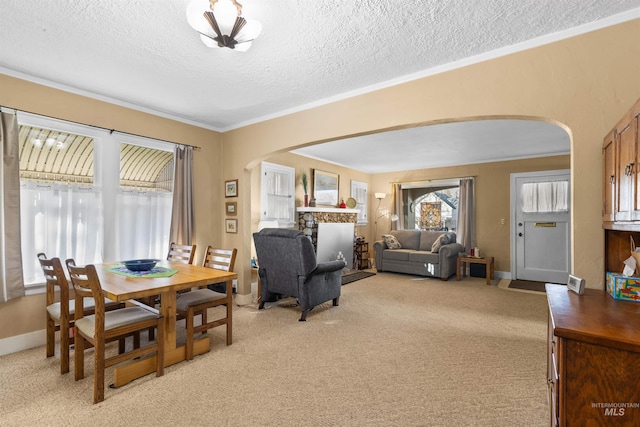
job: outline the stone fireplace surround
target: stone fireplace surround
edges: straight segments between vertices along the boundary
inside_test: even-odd
[[[310,236],[314,246],[317,247],[317,243],[318,223],[352,223],[357,224],[358,209],[329,208],[321,207],[300,207],[296,209],[298,216],[298,229],[303,231],[305,235]]]

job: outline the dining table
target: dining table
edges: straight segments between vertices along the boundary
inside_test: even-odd
[[[119,263],[95,264],[104,295],[113,301],[134,303],[140,305],[135,299],[160,295],[160,303],[157,310],[164,320],[164,336],[156,338],[164,340],[165,366],[169,366],[186,359],[186,345],[178,346],[177,337],[176,301],[179,292],[212,284],[225,282],[228,301],[226,306],[228,321],[226,328],[228,344],[232,342],[232,281],[238,277],[236,273],[223,271],[211,268],[178,262],[162,261],[155,266],[175,273],[167,277],[157,277],[153,275],[134,277],[117,273],[113,271]],[[118,387],[155,371],[155,356],[137,360],[129,364],[114,367],[114,386]],[[208,334],[204,335],[194,342],[194,355],[202,354],[209,351],[210,344]],[[155,308],[148,307],[152,312]]]

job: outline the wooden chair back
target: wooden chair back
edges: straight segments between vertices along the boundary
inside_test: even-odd
[[[69,316],[69,301],[70,297],[69,288],[69,284],[65,275],[60,259],[56,258],[48,259],[44,253],[39,253],[37,256],[46,281],[46,306],[56,303],[55,292],[59,290],[60,296],[61,314]]]
[[[228,272],[233,271],[237,253],[237,248],[229,249],[219,249],[208,246],[203,259],[203,266]]]
[[[88,319],[83,319],[82,301],[76,309],[76,339],[74,352],[75,356],[75,381],[84,378],[84,350],[88,344],[94,346],[94,404],[104,400],[105,368],[128,360],[132,360],[148,354],[155,353],[156,376],[162,376],[164,372],[164,318],[139,307],[129,307],[105,313],[105,304],[104,295],[95,266],[91,265],[82,266],[76,266],[74,260],[67,260],[66,265],[77,297],[81,302],[84,297],[92,297],[95,301],[95,315],[92,323],[87,324]],[[154,327],[158,329],[158,338],[155,343],[150,343],[144,347],[140,347],[139,332]],[[105,344],[116,340],[120,341],[118,355],[106,357]],[[126,351],[124,341],[127,336],[134,336],[134,345],[132,350]],[[111,323],[110,327],[104,326]]]
[[[70,298],[69,285],[59,258],[48,259],[44,253],[38,253],[37,257],[44,275],[46,282],[46,306],[49,307],[56,303],[56,291],[59,292],[59,304],[60,314],[57,319],[52,316],[47,309],[46,340],[46,357],[51,357],[55,355],[55,332],[60,330],[60,348],[61,374],[69,373],[69,347],[73,342],[68,329],[74,324],[70,314],[69,302]]]
[[[95,303],[96,327],[100,322],[100,316],[102,319],[102,329],[104,326],[104,319],[105,305],[104,294],[101,287],[97,273],[94,265],[89,265],[81,267],[75,265],[74,259],[70,259],[65,261],[71,278],[76,298],[75,321],[85,316],[83,304],[84,298],[93,298]]]
[[[193,262],[196,250],[196,245],[181,245],[171,241],[169,252],[167,256],[167,260],[170,261],[181,262],[187,264],[193,264]]]

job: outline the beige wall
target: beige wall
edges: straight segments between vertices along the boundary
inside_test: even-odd
[[[543,120],[563,126],[571,136],[572,202],[572,271],[587,280],[587,287],[603,288],[603,233],[601,223],[601,150],[602,138],[640,95],[640,45],[637,41],[640,34],[640,20],[635,20],[544,46],[399,85],[224,133],[225,174],[230,176],[246,175],[240,186],[244,195],[239,206],[240,230],[234,241],[240,249],[238,268],[248,270],[252,221],[251,216],[250,169],[271,154],[314,143],[389,128],[477,118],[517,117]],[[389,184],[370,187],[370,191],[392,192]],[[238,292],[249,292],[241,283]]]
[[[222,150],[221,135],[216,132],[65,92],[0,74],[0,105],[38,114],[95,126],[201,147],[194,156],[194,164],[196,232],[195,241],[198,247],[197,261],[201,259],[202,253],[208,244],[221,245],[225,243],[220,231],[224,212],[219,203],[223,195],[222,168]],[[37,295],[20,298],[0,305],[0,339],[40,330],[45,327],[44,306],[44,295]]]
[[[541,119],[562,125],[572,137],[571,163],[573,196],[573,272],[585,278],[589,287],[603,287],[603,232],[601,226],[601,143],[604,136],[624,113],[640,96],[640,42],[640,20],[636,20],[541,47],[429,77],[227,132],[221,137],[218,133],[0,75],[0,105],[65,119],[178,142],[202,146],[196,157],[196,240],[200,247],[209,243],[238,247],[237,270],[239,277],[239,297],[250,293],[251,232],[255,230],[253,193],[258,189],[252,179],[252,169],[263,160],[296,147],[358,134],[379,131],[391,128],[474,118],[509,117]],[[0,338],[13,336],[43,328],[41,297],[27,297],[0,306]],[[238,207],[239,234],[224,234],[224,225],[222,184],[229,179],[239,179]],[[372,179],[370,192],[381,191],[391,193],[389,178]],[[23,324],[14,321],[12,315],[26,312],[31,320]],[[486,239],[490,226],[478,238]]]
[[[389,191],[392,182],[409,182],[475,176],[477,245],[484,256],[493,256],[495,260],[495,270],[510,272],[510,174],[547,170],[570,169],[570,155],[549,157],[439,168],[372,175],[370,187],[371,194],[378,191]],[[388,219],[382,218],[378,225],[378,234],[388,231],[391,227]],[[381,202],[381,209],[391,209],[391,200],[389,196]],[[505,219],[505,225],[501,224],[500,219]]]

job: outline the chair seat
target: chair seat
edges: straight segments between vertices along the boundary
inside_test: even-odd
[[[139,307],[130,307],[126,308],[105,312],[105,331],[150,319],[157,319],[159,316],[149,311]],[[91,337],[95,337],[95,315],[88,315],[76,321],[75,326],[85,334]]]
[[[48,306],[47,307],[47,311],[51,317],[57,321],[59,321],[61,316],[61,307],[59,301]],[[95,307],[95,301],[91,298],[84,298],[84,302],[83,306],[85,310],[93,310]],[[69,300],[69,314],[72,321],[75,314],[75,300]],[[122,304],[109,299],[105,298],[105,307]]]
[[[200,289],[182,294],[178,297],[176,305],[177,310],[182,311],[186,311],[189,306],[199,305],[200,304],[217,300],[223,299],[227,297],[226,293],[220,293],[206,289]]]

